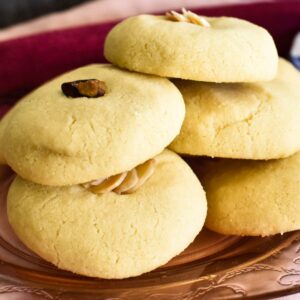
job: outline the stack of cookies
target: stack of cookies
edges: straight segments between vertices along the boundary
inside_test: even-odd
[[[186,116],[180,133],[170,145],[170,149],[187,157],[205,188],[208,204],[208,214],[205,225],[210,229],[223,234],[263,236],[300,229],[300,151],[300,128],[300,73],[287,61],[278,57],[272,38],[266,30],[243,20],[232,18],[205,18],[183,9],[181,13],[173,12],[167,13],[165,17],[145,16],[138,16],[125,21],[112,30],[106,41],[105,54],[108,60],[121,67],[136,71],[180,79],[172,80],[183,95],[186,108]],[[200,156],[215,157],[220,159],[195,159]]]
[[[124,278],[139,275],[159,267],[184,250],[195,238],[203,226],[206,215],[206,197],[199,180],[185,161],[172,151],[165,149],[178,134],[184,119],[185,107],[181,93],[168,79],[121,70],[111,65],[91,65],[67,73],[47,83],[19,101],[1,122],[1,161],[9,165],[18,175],[10,187],[8,194],[8,219],[18,237],[33,251],[59,268],[83,275],[104,278]]]
[[[248,22],[233,18],[204,18],[184,9],[179,13],[172,11],[163,16],[142,15],[130,18],[120,23],[109,33],[105,42],[105,57],[114,65],[90,65],[67,73],[47,83],[19,101],[0,123],[0,162],[9,165],[17,174],[8,192],[8,215],[10,223],[18,236],[30,249],[60,268],[84,275],[105,278],[126,278],[148,272],[164,264],[185,249],[199,233],[206,219],[207,227],[220,233],[246,235],[268,235],[300,228],[297,216],[300,199],[297,190],[300,179],[300,155],[290,156],[300,149],[299,131],[300,99],[300,76],[289,63],[279,58],[273,40],[266,30]],[[176,153],[188,156],[207,193],[203,191],[200,181],[185,161]],[[201,156],[226,158],[214,160],[197,158]],[[206,196],[208,201],[208,217],[206,218]]]

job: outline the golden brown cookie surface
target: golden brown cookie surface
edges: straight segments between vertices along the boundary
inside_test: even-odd
[[[79,185],[66,187],[47,187],[25,181],[19,177],[13,182],[8,195],[8,214],[10,223],[22,241],[31,249],[45,259],[59,267],[79,274],[104,278],[124,278],[138,275],[152,270],[164,264],[182,251],[191,243],[202,228],[206,214],[206,200],[204,192],[197,178],[185,162],[177,155],[170,151],[166,150],[156,157],[156,170],[149,180],[134,193],[126,195],[119,195],[115,193],[108,193],[101,195],[96,195]]]
[[[280,59],[278,74],[273,81],[248,84],[218,84],[179,80],[174,81],[182,93],[186,104],[186,116],[180,133],[172,143],[170,148],[179,153],[194,155],[203,155],[213,157],[219,157],[249,159],[269,159],[286,157],[300,150],[300,128],[299,124],[300,108],[300,74],[291,64],[283,59]]]
[[[108,61],[120,67],[144,73],[154,74],[165,77],[170,77],[200,81],[217,82],[250,82],[270,80],[276,75],[278,56],[273,39],[265,29],[243,20],[228,17],[214,18],[208,17],[204,19],[211,26],[203,26],[196,24],[171,20],[164,16],[140,15],[125,20],[112,29],[105,42],[104,53]]]
[[[277,160],[261,161],[242,160],[220,159],[216,161],[205,161],[199,167],[200,172],[197,172],[206,192],[208,204],[208,215],[206,221],[206,225],[209,229],[223,234],[248,236],[266,236],[300,229],[300,221],[299,217],[300,209],[300,195],[299,191],[300,177],[300,151],[294,155],[287,158]]]
[[[174,138],[179,132],[184,116],[185,110],[182,96],[176,87],[167,79],[120,70],[110,65],[92,65],[77,69],[61,76],[45,84],[21,100],[12,110],[0,142],[2,154],[5,160],[18,174],[24,178],[41,184],[58,186],[81,183],[110,176],[130,170],[161,152]],[[63,83],[76,81],[85,79],[95,79],[105,83],[106,91],[104,95],[94,98],[84,96],[74,98],[63,94],[61,87]]]

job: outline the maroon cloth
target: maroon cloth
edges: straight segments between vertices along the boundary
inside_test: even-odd
[[[42,83],[57,75],[74,68],[88,64],[105,61],[103,54],[103,45],[105,37],[108,32],[117,22],[81,27],[73,29],[51,32],[4,42],[0,43],[0,103],[2,106],[2,111],[11,103]],[[300,1],[294,0],[286,0],[282,1],[241,5],[235,5],[206,8],[192,9],[197,13],[210,16],[233,16],[246,19],[264,27],[270,31],[276,42],[280,55],[287,56],[293,36],[300,30]]]

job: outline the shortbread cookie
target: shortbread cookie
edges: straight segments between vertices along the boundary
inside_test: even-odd
[[[144,73],[154,74],[159,76],[211,82],[249,82],[264,81],[273,79],[276,73],[278,61],[278,54],[273,40],[269,33],[263,28],[241,19],[226,17],[201,17],[194,15],[176,19],[171,16],[138,15],[127,19],[114,27],[108,35],[105,42],[104,53],[107,60],[120,67]]]
[[[3,135],[6,122],[6,121],[3,120],[5,119],[1,119],[0,124],[0,141],[1,141]],[[0,142],[0,164],[5,164],[5,159],[3,153],[3,144]]]
[[[286,157],[300,150],[300,117],[300,73],[287,61],[280,59],[278,73],[274,81],[249,84],[216,84],[177,80],[175,83],[182,93],[186,104],[186,117],[180,133],[171,145],[171,149],[179,153],[215,157],[250,159],[269,159]]]
[[[195,161],[193,162],[194,168],[200,179],[206,192],[208,204],[208,214],[206,222],[206,226],[210,229],[219,233],[231,235],[254,236],[266,236],[300,229],[300,195],[299,191],[300,175],[300,151],[294,155],[284,159],[265,161],[220,159],[216,161],[200,160],[200,158],[197,166]]]
[[[176,87],[167,79],[120,70],[110,65],[92,65],[83,67],[63,75],[47,83],[22,99],[11,111],[0,141],[2,153],[5,162],[12,167],[17,174],[26,179],[40,184],[60,186],[82,183],[100,178],[105,178],[131,169],[160,153],[174,138],[179,132],[183,121],[185,110],[182,96]]]
[[[166,263],[186,248],[194,239],[203,226],[206,214],[206,200],[204,192],[197,178],[187,164],[179,156],[167,150],[155,158],[156,162],[156,170],[150,179],[139,189],[134,193],[127,195],[118,195],[114,193],[99,195],[90,192],[80,185],[65,187],[48,187],[32,183],[17,177],[10,187],[8,198],[8,215],[10,223],[19,237],[28,247],[46,260],[53,263],[60,268],[84,275],[103,278],[124,278],[138,275],[152,270]]]

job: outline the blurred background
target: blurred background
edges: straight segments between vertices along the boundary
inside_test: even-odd
[[[61,11],[84,2],[86,2],[89,0],[20,0],[11,0],[7,1],[3,0],[0,3],[0,13],[1,11],[0,19],[0,28],[2,28],[21,22],[35,18],[39,16],[47,14],[53,12]]]
[[[260,2],[260,0],[96,0],[92,1],[86,0],[0,0],[0,41],[16,38],[37,33],[74,27],[110,21],[127,17],[134,14],[155,12],[184,7],[190,7],[211,6],[221,4]]]

